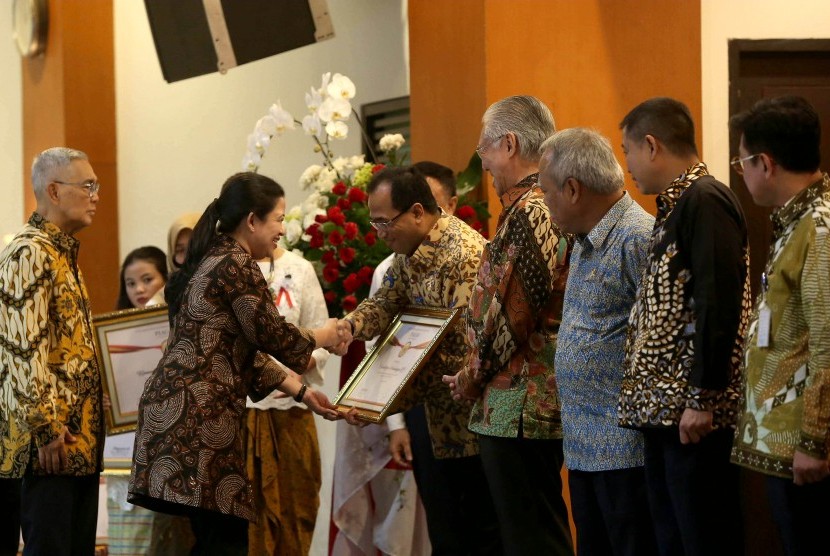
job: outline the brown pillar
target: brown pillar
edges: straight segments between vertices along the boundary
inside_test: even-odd
[[[102,185],[97,213],[92,226],[77,235],[81,242],[80,263],[96,314],[112,310],[117,296],[119,260],[117,194],[113,18],[112,0],[49,0],[49,29],[45,54],[35,59],[22,59],[23,132],[24,214],[26,219],[36,206],[30,183],[30,169],[33,158],[44,149],[56,146],[65,146],[85,151]]]
[[[533,94],[552,108],[558,129],[579,126],[593,127],[610,138],[624,167],[618,122],[639,102],[653,96],[672,96],[687,103],[700,130],[701,112],[700,0],[667,1],[657,0],[455,0],[450,2],[409,0],[409,29],[411,70],[412,160],[433,159],[459,169],[464,168],[477,142],[483,111],[494,101],[513,94]],[[630,180],[627,189],[648,211],[655,212],[654,198],[642,196]],[[486,189],[490,204],[492,230],[500,208],[488,178]]]

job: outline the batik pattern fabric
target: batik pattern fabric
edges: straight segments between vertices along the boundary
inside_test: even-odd
[[[468,303],[486,240],[477,232],[456,217],[442,214],[412,256],[397,255],[385,276],[381,287],[375,295],[364,301],[345,318],[354,323],[356,339],[368,340],[382,333],[391,323],[396,315],[408,305],[464,310]],[[425,406],[433,452],[436,458],[466,457],[478,453],[477,439],[467,429],[470,409],[462,403],[454,401],[447,386],[442,382],[442,375],[454,375],[463,367],[468,350],[464,320],[459,318],[453,328],[447,333],[423,370],[419,373],[402,402],[401,411],[422,402]]]
[[[798,194],[785,205],[772,214],[773,237],[765,272],[767,280],[757,300],[749,335],[745,359],[745,385],[744,406],[732,454],[732,462],[766,474],[792,479],[792,462],[796,450],[817,458],[826,459],[830,450],[830,282],[830,178],[825,173],[820,180]],[[759,345],[758,315],[761,307],[768,308],[771,315],[768,346]]]
[[[657,197],[658,212],[636,301],[632,309],[626,342],[625,369],[618,408],[620,425],[636,428],[661,428],[677,426],[686,408],[713,412],[713,428],[736,427],[739,408],[741,381],[741,359],[751,308],[751,297],[748,272],[749,258],[746,223],[739,201],[729,188],[709,176],[705,164],[699,163],[692,166]]]
[[[248,478],[241,430],[247,394],[256,401],[272,392],[285,379],[285,372],[267,356],[271,355],[290,368],[302,373],[315,346],[313,333],[287,323],[275,307],[263,275],[248,253],[232,238],[222,234],[216,238],[186,287],[179,310],[173,316],[169,342],[158,365],[147,381],[140,400],[129,502],[166,513],[186,513],[188,507],[210,510],[254,521],[258,519]]]
[[[0,478],[20,478],[28,471],[36,475],[45,474],[38,463],[37,450],[58,438],[66,426],[78,441],[66,445],[67,467],[61,474],[76,476],[95,474],[101,471],[105,430],[102,418],[102,391],[94,344],[89,300],[78,264],[79,242],[37,213],[33,213],[28,222],[0,254],[0,394]]]
[[[277,391],[257,402],[247,401],[248,410],[245,431],[247,470],[261,513],[260,521],[249,525],[249,553],[268,555],[309,554],[317,516],[321,478],[321,461],[314,416],[309,409],[289,396],[276,397]],[[285,251],[272,262],[258,262],[268,285],[274,304],[288,323],[305,328],[323,327],[329,316],[321,286],[311,263],[295,252]],[[319,348],[312,353],[313,365],[299,377],[308,386],[323,386],[322,371],[329,356],[327,349]]]
[[[503,207],[493,239],[485,248],[468,312],[468,341],[471,346],[470,363],[458,378],[458,388],[467,396],[477,398],[471,414],[469,428],[475,433],[499,437],[542,439],[562,439],[559,395],[554,369],[557,333],[560,323],[572,238],[561,233],[552,221],[542,193],[536,185],[538,174],[531,174],[500,196]]]
[[[643,439],[639,431],[619,427],[616,410],[624,368],[624,349],[629,317],[645,261],[654,219],[626,193],[608,211],[589,233],[576,239],[571,257],[561,326],[559,331],[555,363],[557,380],[561,396],[565,462],[568,469],[592,472],[638,467],[644,464]]]

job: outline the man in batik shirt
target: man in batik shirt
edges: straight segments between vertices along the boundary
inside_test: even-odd
[[[378,234],[396,254],[379,290],[345,317],[356,339],[369,340],[384,332],[398,313],[408,305],[462,310],[467,306],[485,241],[481,235],[456,217],[445,214],[438,205],[424,176],[415,169],[388,168],[375,175],[367,188],[370,219]],[[466,429],[470,409],[465,405],[454,401],[441,380],[443,375],[457,372],[463,366],[468,349],[463,318],[459,319],[416,378],[400,408],[405,410],[416,404],[424,404],[433,454],[440,463],[433,466],[452,489],[441,498],[423,498],[433,554],[462,554],[477,555],[501,553],[497,522],[479,457],[476,436]],[[419,460],[415,458],[412,463],[417,481],[424,480]]]
[[[503,205],[495,235],[482,254],[482,263],[470,301],[468,321],[468,339],[472,347],[469,365],[457,375],[444,377],[457,398],[475,399],[469,429],[479,434],[482,461],[499,520],[505,554],[568,554],[573,552],[560,474],[563,460],[560,407],[553,365],[557,332],[561,316],[564,287],[567,277],[568,242],[552,222],[537,183],[540,145],[555,131],[552,114],[542,102],[531,96],[514,96],[494,103],[486,110],[477,151]]]
[[[635,107],[622,121],[623,147],[628,168],[641,193],[657,195],[658,212],[651,238],[645,268],[632,312],[626,345],[625,371],[618,410],[621,425],[641,430],[644,436],[646,481],[658,545],[662,554],[731,555],[743,553],[737,469],[728,462],[740,398],[740,363],[750,306],[747,229],[743,212],[733,191],[710,176],[697,154],[692,117],[685,105],[671,98],[652,98]]]
[[[544,143],[539,182],[553,219],[562,231],[574,235],[575,242],[571,257],[555,363],[561,398],[565,463],[567,467],[571,504],[580,556],[649,556],[657,553],[646,492],[642,433],[618,426],[616,409],[623,372],[624,350],[628,320],[640,280],[654,220],[624,189],[624,172],[615,157],[610,142],[597,132],[582,128],[573,128],[558,132]]]
[[[772,242],[750,331],[745,358],[744,408],[731,461],[765,475],[770,506],[787,555],[814,554],[828,551],[826,527],[830,521],[830,332],[828,321],[830,298],[830,177],[820,171],[820,120],[814,108],[800,96],[764,100],[732,120],[733,129],[741,136],[738,154],[732,165],[743,178],[756,204],[774,208]]]
[[[32,166],[32,182],[37,206],[29,221],[0,254],[0,404],[0,479],[22,478],[21,521],[27,554],[62,555],[93,554],[95,546],[99,486],[104,436],[101,382],[96,360],[88,296],[77,262],[79,242],[72,236],[92,223],[98,200],[99,183],[85,153],[67,148],[50,148],[39,155]]]

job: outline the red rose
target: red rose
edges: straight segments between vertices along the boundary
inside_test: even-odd
[[[474,230],[479,231],[483,228],[483,226],[481,222],[477,220],[472,222],[471,221],[470,225]]]
[[[348,295],[343,298],[341,305],[345,312],[349,312],[353,311],[357,306],[357,298],[353,295]]]
[[[338,230],[333,230],[329,235],[328,240],[331,245],[337,246],[343,243],[343,237]]]
[[[328,219],[335,224],[339,226],[343,226],[346,220],[344,215],[342,211],[338,206],[328,208],[327,213]]]
[[[345,233],[345,237],[348,241],[354,239],[359,231],[357,224],[353,222],[346,222],[344,228]]]
[[[324,245],[324,240],[321,234],[312,234],[309,243],[309,248],[314,249],[318,249]]]
[[[315,216],[315,222],[318,223],[322,224],[327,222],[328,220],[327,216],[324,214],[319,214]]]
[[[352,273],[344,279],[343,284],[344,289],[348,293],[353,293],[363,284],[359,278],[356,273]]]
[[[372,268],[368,266],[364,266],[358,270],[358,276],[364,284],[370,284],[372,279],[373,273],[374,272]]]
[[[372,246],[376,243],[376,236],[374,232],[369,232],[365,235],[364,239],[366,244],[371,247]]]
[[[456,216],[462,220],[466,220],[475,216],[476,215],[475,211],[472,207],[468,205],[460,206],[456,211]]]
[[[348,196],[349,201],[357,203],[361,203],[365,201],[366,197],[366,193],[362,190],[356,187],[352,187],[349,191]]]
[[[336,299],[336,293],[330,290],[325,292],[324,297],[325,300],[327,304],[333,304]]]
[[[325,281],[332,283],[339,279],[340,272],[336,264],[325,266],[323,270],[323,277]]]
[[[342,181],[338,181],[332,188],[332,193],[333,193],[337,195],[343,195],[346,193],[347,189],[345,183]]]
[[[312,235],[317,235],[319,232],[320,225],[317,223],[315,223],[311,225],[305,230],[305,233],[314,236]]]
[[[372,173],[375,174],[379,172],[385,168],[385,165],[381,164],[377,164],[372,167]]]
[[[354,259],[355,255],[355,249],[351,247],[344,247],[339,250],[339,255],[340,259],[343,263],[347,265],[351,263]]]
[[[323,254],[321,258],[321,260],[324,264],[328,265],[334,262],[336,262],[335,253],[333,250],[326,250]]]
[[[351,203],[349,199],[343,198],[341,198],[337,200],[337,205],[341,210],[345,211],[350,209],[351,207]]]

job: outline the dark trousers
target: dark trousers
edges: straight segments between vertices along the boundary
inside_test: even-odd
[[[785,553],[789,556],[814,555],[826,549],[827,542],[827,528],[830,524],[830,477],[813,484],[798,486],[789,479],[768,476],[766,480],[767,492],[774,520],[777,526]]]
[[[425,510],[433,556],[468,555],[474,556],[497,555],[502,553],[497,518],[479,456],[443,459],[434,458],[424,407],[420,404],[405,414],[407,428],[410,432],[414,475]]]
[[[568,475],[572,512],[577,534],[577,555],[582,556],[648,556],[657,555],[657,548],[649,509],[644,467],[592,472],[569,470]]]
[[[562,482],[560,474],[563,461],[562,440],[540,440],[520,438],[507,438],[479,435],[482,462],[499,522],[504,555],[520,556],[535,555],[556,556],[573,554],[573,546],[569,528],[567,508],[562,497]]]
[[[24,541],[24,556],[81,556],[94,554],[96,537],[99,491],[99,474],[83,476],[25,476],[22,483],[21,496],[21,522]]]
[[[16,556],[18,551],[20,536],[20,515],[21,487],[22,479],[0,479],[0,556]]]
[[[729,462],[734,431],[729,429],[713,431],[696,444],[680,444],[678,428],[648,429],[643,431],[645,443],[645,468],[651,511],[659,550],[662,555],[711,556],[731,556],[743,554],[742,518],[740,509],[738,468]]]
[[[190,552],[191,556],[248,556],[248,521],[238,517],[217,512],[192,508],[187,513],[196,542]]]

